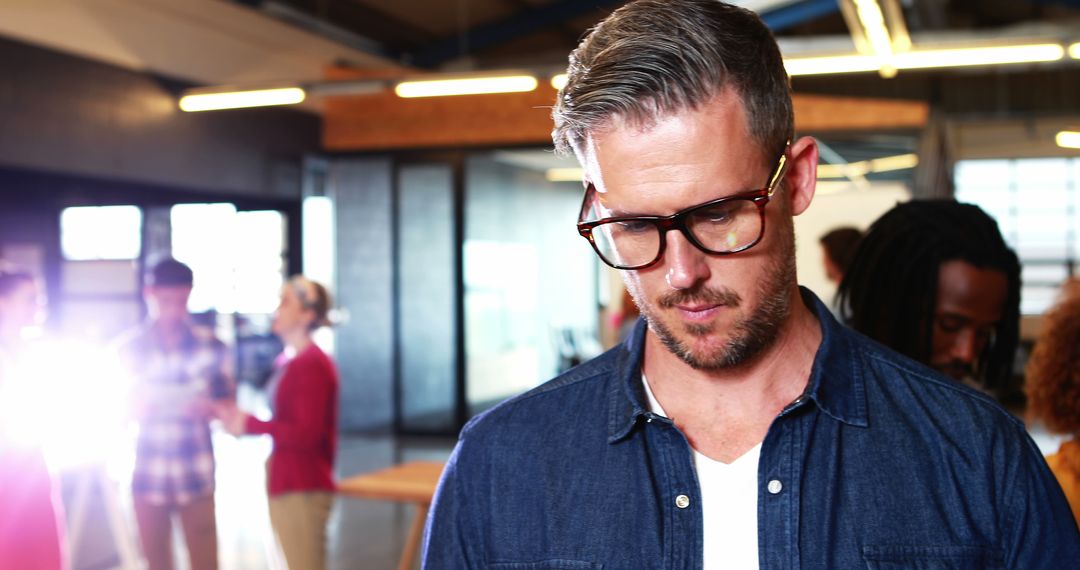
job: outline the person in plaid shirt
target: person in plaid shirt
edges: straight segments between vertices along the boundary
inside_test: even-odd
[[[235,398],[230,361],[225,345],[210,332],[192,326],[186,309],[193,282],[192,270],[171,257],[154,265],[147,275],[144,295],[150,319],[120,342],[119,353],[129,364],[133,377],[132,412],[139,425],[132,491],[142,546],[150,570],[171,570],[173,566],[171,531],[174,518],[179,518],[184,534],[192,570],[217,570],[217,544],[214,501],[214,460],[209,423],[214,402]]]

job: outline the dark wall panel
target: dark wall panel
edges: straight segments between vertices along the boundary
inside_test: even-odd
[[[336,348],[341,379],[341,427],[348,431],[388,427],[393,421],[393,345],[395,334],[393,325],[392,164],[388,158],[342,158],[331,163],[329,185],[336,207],[338,273],[337,280],[338,305],[348,311],[348,321],[338,327]]]
[[[300,194],[300,160],[304,154],[319,151],[319,118],[298,110],[258,109],[186,114],[176,108],[176,95],[183,86],[171,81],[0,38],[0,151],[0,166],[236,194],[295,198]]]

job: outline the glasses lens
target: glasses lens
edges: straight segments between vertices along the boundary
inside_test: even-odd
[[[658,254],[660,245],[660,236],[658,228],[651,221],[629,220],[627,221],[611,221],[595,227],[592,232],[594,242],[599,255],[610,265],[626,268],[641,266],[652,262]]]
[[[739,250],[747,247],[759,239],[762,228],[762,220],[757,206],[753,201],[745,199],[737,199],[717,204],[703,206],[687,213],[686,225],[697,241],[706,249],[715,253],[725,253]]]

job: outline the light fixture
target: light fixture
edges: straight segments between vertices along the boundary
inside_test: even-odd
[[[1057,61],[1064,57],[1066,50],[1058,43],[1042,43],[1036,44],[944,49],[933,49],[914,51],[895,55],[894,63],[900,69],[909,69],[1009,64],[1046,62]]]
[[[879,62],[873,56],[857,55],[838,55],[834,56],[805,57],[788,58],[783,61],[789,76],[796,76],[861,72],[874,71],[879,69]]]
[[[847,163],[829,164],[819,164],[817,170],[818,179],[835,179],[866,176],[865,174],[886,172],[913,168],[918,165],[918,156],[913,153],[905,154]]]
[[[556,90],[561,90],[567,84],[568,80],[568,75],[565,73],[554,75],[550,80],[550,85]]]
[[[891,62],[893,54],[892,41],[880,6],[876,0],[853,0],[859,21],[873,54],[879,61],[879,70],[882,76],[888,78],[896,75],[896,69]]]
[[[1080,149],[1080,131],[1062,131],[1057,133],[1055,140],[1057,145],[1063,148]]]
[[[1069,46],[1069,53],[1072,58],[1076,59],[1080,59],[1080,41]]]
[[[957,48],[926,49],[893,54],[891,62],[896,69],[919,69],[1049,62],[1061,60],[1065,54],[1065,47],[1056,43],[1030,44]],[[879,60],[874,56],[851,54],[827,56],[790,58],[783,61],[790,76],[847,73],[879,70]]]
[[[546,172],[546,179],[550,182],[581,182],[583,178],[583,169],[578,167],[562,167],[560,168],[549,168]]]
[[[303,102],[305,98],[305,91],[298,87],[222,92],[192,93],[182,96],[179,102],[180,109],[186,112],[191,112],[228,109],[296,104]]]
[[[502,75],[504,76],[468,77],[449,79],[436,79],[405,81],[396,85],[395,92],[399,97],[408,98],[504,93],[527,92],[535,90],[538,85],[537,79],[531,75]]]

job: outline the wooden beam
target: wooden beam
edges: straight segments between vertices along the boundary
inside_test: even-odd
[[[523,93],[406,99],[399,98],[391,91],[368,95],[328,97],[324,114],[323,143],[327,151],[362,151],[516,145],[551,146],[550,134],[553,127],[549,113],[557,92],[543,80],[534,92]],[[796,94],[794,98],[796,126],[800,132],[915,129],[925,126],[929,107],[923,102],[868,99]],[[357,75],[339,70],[329,74],[335,79],[361,78]]]

